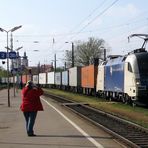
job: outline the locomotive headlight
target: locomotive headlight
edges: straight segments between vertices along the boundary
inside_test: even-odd
[[[142,84],[140,83],[140,79],[136,78],[135,81],[137,85],[138,85]]]

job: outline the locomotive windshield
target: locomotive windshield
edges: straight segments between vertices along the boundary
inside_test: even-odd
[[[136,58],[137,56],[137,60],[139,69],[139,74],[142,76],[148,76],[148,53],[140,53],[142,54],[137,54]]]

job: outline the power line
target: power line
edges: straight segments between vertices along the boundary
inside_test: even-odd
[[[107,0],[104,0],[99,6],[92,10],[92,12],[86,17],[78,24],[72,29],[70,30],[68,34],[70,35],[73,34],[73,30],[74,30],[81,25],[84,21],[90,17],[91,17],[92,14],[96,12],[96,10],[98,10],[101,6],[102,8],[102,6],[105,2]],[[63,47],[65,43],[64,44],[59,48],[63,48]],[[58,40],[58,41],[59,42],[61,39]],[[75,34],[75,33],[74,32],[74,34]],[[77,34],[77,33],[76,32],[76,34]],[[68,35],[67,34],[67,36],[68,36]],[[54,37],[55,37],[55,36],[54,35]]]
[[[101,6],[102,8],[103,4],[107,1],[105,0],[99,5],[99,6],[92,10],[92,12],[86,17],[78,24],[72,29],[71,28],[71,32],[70,30],[69,33],[73,32],[73,30],[74,30],[78,27],[86,20],[90,17],[93,16],[91,15],[97,11],[95,10],[98,10]]]
[[[136,18],[138,19],[134,19],[138,21],[130,22],[131,23],[127,22],[121,24],[113,25],[111,25],[103,28],[100,30],[108,30],[109,29],[122,27],[127,25],[136,24],[140,22],[140,23],[144,22],[148,20],[148,17],[146,17],[142,19]],[[101,29],[97,29],[93,30],[90,30],[78,32],[68,33],[63,34],[65,33],[61,34],[51,35],[50,36],[55,36],[53,37],[63,36],[67,36],[74,35],[82,33],[95,32]],[[22,38],[27,37],[27,38],[30,37],[38,37],[42,38],[43,37],[48,38],[49,36],[49,35],[46,34],[42,35],[38,35],[40,34],[36,35],[13,35],[16,37],[24,37]],[[27,40],[29,41],[22,41],[25,42],[32,42],[35,40],[31,41]],[[132,19],[130,20],[128,21],[130,21],[134,20]],[[18,42],[17,40],[16,42]]]
[[[120,0],[116,0],[113,2],[99,14],[89,22],[81,29],[78,33],[82,32],[84,29],[92,23],[98,18],[102,15],[116,3]],[[73,37],[71,39],[75,37],[73,35]]]

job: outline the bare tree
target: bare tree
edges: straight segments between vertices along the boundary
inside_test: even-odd
[[[104,54],[104,49],[106,48],[105,46],[106,44],[104,40],[102,39],[96,39],[92,37],[87,40],[89,41],[76,41],[74,44],[74,60],[75,66],[82,66],[86,65],[93,64],[94,60],[94,59],[99,58],[103,58]],[[71,65],[72,57],[72,53],[71,51],[67,51],[66,55],[66,59],[68,64]]]

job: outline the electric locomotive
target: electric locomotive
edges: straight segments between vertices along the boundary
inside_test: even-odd
[[[148,35],[142,34],[134,34],[129,37],[139,36],[145,37],[144,38],[144,42],[141,49],[137,49],[131,52],[124,56],[109,56],[105,62],[98,66],[97,89],[98,94],[110,99],[114,99],[121,100],[124,102],[131,102],[132,104],[139,103],[148,104],[148,52],[145,50],[144,45],[145,47],[147,40],[148,42]]]

